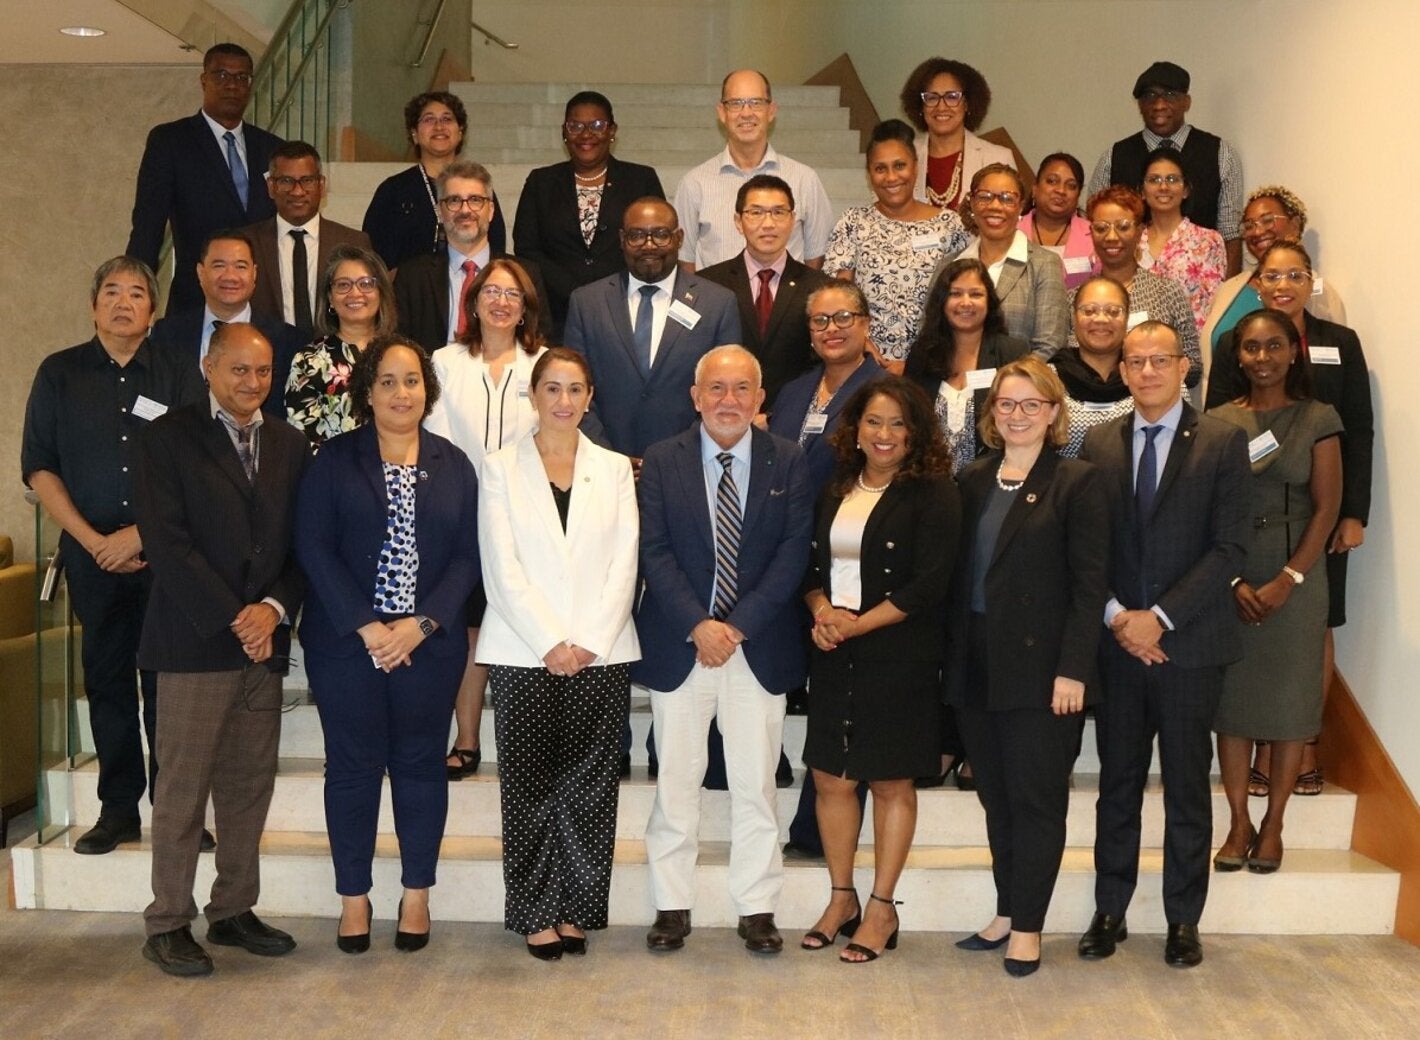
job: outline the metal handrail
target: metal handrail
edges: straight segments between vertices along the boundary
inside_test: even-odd
[[[505,49],[512,50],[520,48],[518,43],[511,43],[505,40],[476,23],[470,22],[471,27],[485,37],[485,45],[488,43],[495,43]]]
[[[300,84],[305,70],[315,55],[321,48],[319,42],[327,27],[336,9],[347,4],[331,0],[315,30],[311,35],[312,44],[305,52],[295,70],[288,78],[286,90],[267,118],[269,126],[274,126],[283,115],[292,102],[296,89]]]
[[[432,43],[433,37],[443,13],[447,0],[439,0],[438,6],[431,17],[424,41],[417,58],[411,63],[410,68],[421,68]]]

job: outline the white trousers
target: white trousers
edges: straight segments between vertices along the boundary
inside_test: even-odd
[[[655,907],[659,910],[692,909],[694,902],[694,871],[697,859],[702,783],[707,765],[707,735],[711,720],[716,717],[723,737],[731,808],[730,896],[740,916],[774,911],[784,884],[775,776],[782,736],[786,698],[768,693],[759,685],[740,650],[723,667],[712,669],[696,665],[682,686],[672,692],[650,691],[659,770],[656,794],[645,836]]]

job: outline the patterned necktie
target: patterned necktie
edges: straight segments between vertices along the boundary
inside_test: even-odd
[[[237,434],[237,452],[249,482],[255,482],[256,465],[254,433],[257,428],[255,422],[248,425],[236,428]]]
[[[312,315],[309,282],[309,262],[306,239],[308,233],[302,229],[292,229],[289,234],[293,240],[292,284],[293,288],[293,324],[300,329],[312,329],[314,325]]]
[[[1163,138],[1160,142],[1158,146],[1159,149],[1166,149],[1177,150],[1178,147],[1172,138]]]
[[[1141,454],[1137,471],[1135,493],[1136,511],[1140,524],[1147,523],[1152,514],[1157,484],[1157,457],[1154,437],[1164,428],[1160,425],[1144,426],[1146,442]]]
[[[756,301],[756,310],[760,337],[762,341],[766,334],[775,299],[771,286],[771,282],[775,273],[772,269],[765,269],[758,272],[757,276],[760,283],[759,291]]]
[[[237,194],[244,210],[248,204],[248,195],[249,183],[246,169],[236,145],[235,135],[232,131],[228,131],[223,134],[223,138],[226,143],[226,158]]]
[[[715,541],[714,599],[711,614],[718,620],[726,618],[737,602],[737,565],[742,523],[742,514],[737,486],[730,470],[734,456],[727,451],[715,456],[723,468],[717,487],[714,523]]]
[[[464,274],[464,278],[459,294],[458,315],[456,333],[456,338],[461,338],[466,334],[468,323],[467,307],[469,294],[479,270],[478,264],[471,260],[465,260],[461,265]]]
[[[633,333],[633,342],[636,352],[636,357],[644,375],[649,375],[651,368],[651,348],[653,317],[653,300],[658,290],[658,286],[648,285],[640,288],[641,301],[638,308]]]

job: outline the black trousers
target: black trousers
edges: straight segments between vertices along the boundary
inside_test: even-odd
[[[151,797],[156,785],[158,762],[154,752],[146,766],[139,725],[140,713],[137,650],[151,582],[149,573],[117,574],[105,571],[77,543],[65,535],[60,543],[73,610],[82,627],[82,664],[92,732],[99,765],[98,794],[103,815],[127,821],[139,818],[139,802],[146,787]],[[156,745],[157,681],[155,672],[141,672],[141,718],[150,751]]]
[[[1163,899],[1168,924],[1198,924],[1205,904],[1209,882],[1212,833],[1212,725],[1222,688],[1222,667],[1182,668],[1170,662],[1147,666],[1122,650],[1112,638],[1105,637],[1100,656],[1105,695],[1096,708],[1096,731],[1101,768],[1095,849],[1096,910],[1122,918],[1137,886],[1142,804],[1154,742],[1158,736],[1165,816]]]

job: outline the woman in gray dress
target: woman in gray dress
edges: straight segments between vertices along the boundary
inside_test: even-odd
[[[1216,870],[1272,873],[1281,864],[1283,815],[1299,769],[1304,742],[1320,730],[1323,698],[1322,671],[1328,608],[1327,570],[1318,565],[1339,514],[1342,486],[1341,421],[1333,407],[1312,399],[1311,379],[1295,324],[1281,311],[1262,308],[1244,317],[1236,326],[1237,359],[1249,387],[1241,397],[1215,408],[1212,414],[1242,427],[1248,434],[1254,481],[1254,534],[1242,573],[1232,583],[1244,650],[1243,658],[1228,668],[1215,724],[1222,777],[1231,813],[1230,831],[1214,860]],[[1272,777],[1266,814],[1255,829],[1248,811],[1248,770],[1254,740],[1269,740],[1272,747]]]

